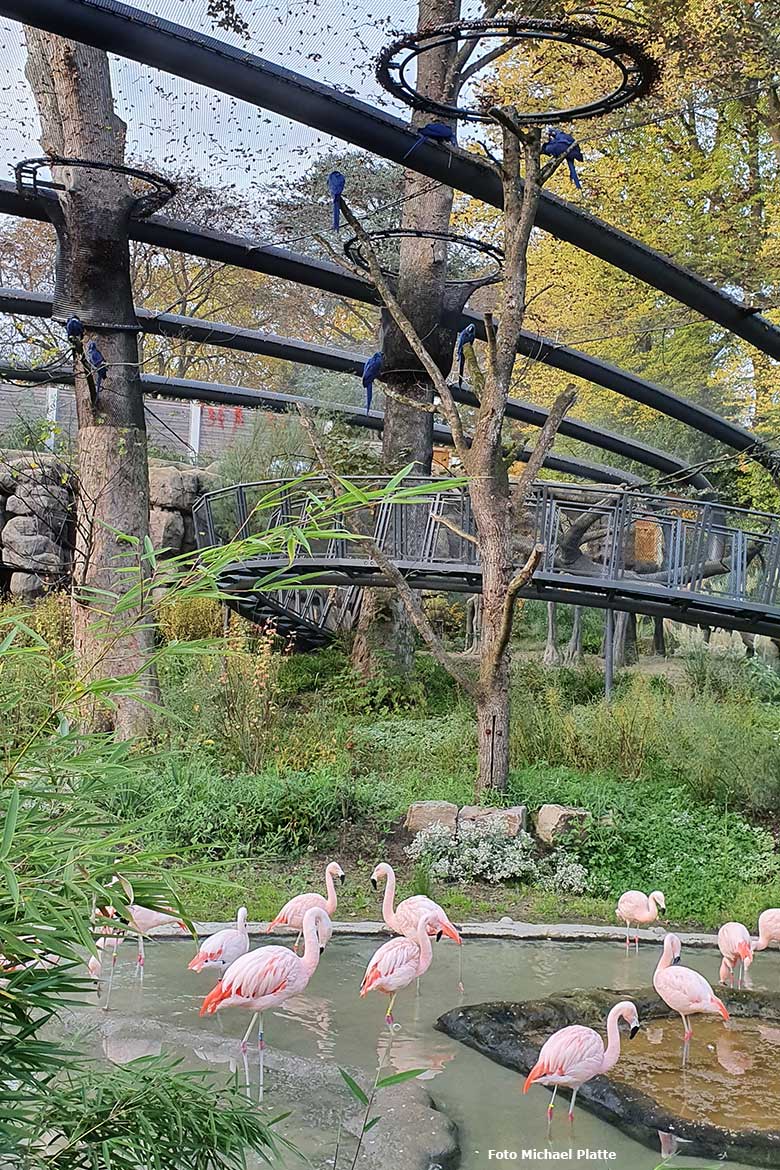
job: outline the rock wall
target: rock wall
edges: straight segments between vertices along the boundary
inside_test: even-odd
[[[71,572],[75,534],[74,511],[74,475],[72,469],[54,454],[16,451],[0,452],[0,587],[16,598],[31,600],[50,589],[68,586]],[[213,472],[189,466],[172,465],[153,460],[150,469],[150,534],[155,548],[175,554],[193,549],[196,542],[191,509],[199,495],[216,484]]]

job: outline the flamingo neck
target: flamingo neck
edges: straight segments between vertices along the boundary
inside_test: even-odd
[[[242,907],[239,911],[237,917],[237,924],[236,929],[240,932],[246,934],[247,932],[247,911]]]
[[[619,1021],[622,1009],[621,1005],[615,1005],[610,1012],[607,1019],[607,1035],[608,1043],[604,1055],[600,1072],[605,1073],[611,1070],[619,1060],[621,1045],[619,1027]]]
[[[337,907],[337,893],[333,876],[327,868],[325,874],[325,881],[327,898],[326,899],[326,907],[329,917],[333,917]]]
[[[320,955],[320,942],[317,929],[319,919],[315,917],[312,921],[306,923],[303,930],[304,942],[304,949],[301,962],[309,977],[318,966]]]
[[[394,904],[396,885],[396,879],[393,869],[388,864],[387,868],[386,883],[382,906],[382,910],[383,918],[387,926],[393,930],[397,930],[397,922],[394,908]]]
[[[431,937],[428,932],[428,919],[423,917],[418,925],[417,940],[419,949],[418,970],[426,969],[432,961],[432,946]]]
[[[660,958],[657,965],[656,972],[664,970],[672,966],[673,962],[671,945],[670,947],[665,944]]]

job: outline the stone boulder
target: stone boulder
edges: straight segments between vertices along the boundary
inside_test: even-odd
[[[190,510],[201,491],[201,474],[198,468],[184,468],[172,466],[151,466],[150,471],[150,502],[153,507],[165,508],[182,512]]]
[[[547,845],[559,845],[567,838],[584,835],[592,816],[586,809],[556,804],[546,804],[541,806],[534,818],[534,826],[537,837]]]
[[[181,550],[185,530],[184,519],[181,512],[157,507],[153,507],[150,511],[150,519],[149,526],[150,538],[156,550],[168,550],[175,554]]]
[[[523,805],[507,808],[476,806],[463,806],[458,813],[458,827],[476,823],[493,825],[498,824],[503,826],[508,837],[516,836],[527,828],[527,808]]]
[[[6,495],[16,494],[20,486],[27,485],[31,486],[43,483],[66,485],[70,482],[71,472],[63,462],[55,455],[43,453],[12,455],[6,452],[0,466],[0,492]]]
[[[442,801],[423,801],[414,803],[409,807],[404,826],[410,833],[416,833],[432,824],[439,823],[450,829],[455,830],[457,823],[458,809],[455,804]]]
[[[13,597],[25,602],[30,602],[44,595],[47,591],[47,583],[35,573],[15,571],[11,574],[10,583],[10,592]]]
[[[51,531],[60,532],[64,528],[72,503],[72,498],[67,486],[51,483],[28,483],[20,482],[17,486],[15,492],[7,497],[6,506],[9,515],[24,516],[34,516],[46,524]]]
[[[64,566],[63,548],[52,539],[50,529],[35,516],[12,516],[2,529],[2,561],[4,565],[26,572],[56,576],[62,573]]]

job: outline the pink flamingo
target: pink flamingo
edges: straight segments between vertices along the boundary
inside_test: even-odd
[[[217,967],[222,973],[236,960],[249,951],[249,937],[247,927],[247,909],[243,906],[239,908],[235,927],[220,930],[203,940],[196,955],[188,964],[188,969],[198,972],[209,967]]]
[[[142,978],[145,961],[144,938],[153,929],[164,926],[177,925],[184,931],[188,930],[186,925],[170,908],[164,911],[154,910],[132,902],[127,908],[128,924],[131,929],[136,932],[138,945],[137,958],[137,966]]]
[[[718,946],[723,958],[720,968],[719,977],[721,984],[729,983],[733,988],[735,968],[739,967],[738,978],[738,986],[744,982],[747,969],[753,961],[753,951],[750,935],[747,929],[743,924],[736,922],[730,922],[723,925],[718,932]]]
[[[659,911],[666,912],[665,897],[661,891],[653,891],[648,897],[639,891],[631,890],[621,895],[616,908],[616,916],[626,923],[626,951],[630,945],[629,933],[631,924],[644,925],[649,925],[656,921]],[[635,946],[638,953],[639,939],[638,932],[635,937]]]
[[[328,921],[328,937],[319,936],[323,947],[329,941],[332,928],[331,922],[337,907],[337,894],[334,878],[338,878],[342,886],[345,880],[345,875],[340,865],[335,861],[328,864],[325,870],[325,881],[327,898],[317,893],[305,893],[294,897],[287,902],[266,928],[266,933],[271,933],[277,925],[284,925],[299,931],[293,948],[296,952],[300,940],[304,915],[311,908],[320,908],[326,913]]]
[[[780,909],[768,909],[759,916],[758,927],[759,936],[757,941],[753,946],[753,951],[765,950],[773,942],[780,942]]]
[[[461,945],[461,937],[441,906],[431,899],[423,895],[412,896],[399,903],[397,907],[393,906],[396,887],[396,878],[392,867],[386,863],[381,863],[372,871],[371,882],[374,889],[378,889],[379,879],[386,878],[386,884],[382,906],[383,920],[393,933],[415,938],[420,920],[425,915],[429,920],[429,934],[434,935],[442,934]]]
[[[259,1101],[263,1100],[264,1082],[264,1044],[263,1012],[280,1005],[306,988],[318,964],[321,951],[321,938],[330,936],[330,923],[326,912],[320,907],[310,907],[303,916],[304,953],[300,957],[287,947],[272,945],[250,951],[234,961],[202,1003],[200,1016],[212,1014],[226,1007],[236,1006],[250,1009],[253,1015],[241,1042],[247,1089],[249,1088],[249,1072],[246,1054],[248,1041],[255,1023],[259,1021],[258,1035]]]
[[[681,952],[681,943],[677,934],[669,933],[665,937],[663,951],[653,977],[653,985],[660,998],[674,1011],[680,1015],[684,1028],[684,1042],[686,1050],[692,1035],[692,1029],[689,1017],[694,1014],[720,1014],[724,1020],[729,1020],[729,1014],[724,1004],[714,993],[708,981],[699,973],[686,967],[678,966]]]
[[[531,1085],[537,1081],[546,1086],[553,1085],[553,1093],[547,1110],[548,1132],[552,1121],[555,1098],[559,1085],[572,1090],[568,1117],[572,1122],[577,1093],[582,1085],[596,1076],[610,1072],[620,1057],[619,1019],[624,1019],[629,1025],[631,1039],[635,1036],[640,1026],[637,1008],[632,1001],[621,1001],[612,1007],[607,1018],[607,1047],[600,1035],[592,1028],[579,1025],[567,1026],[555,1032],[542,1046],[536,1063],[529,1073],[524,1084],[523,1092],[527,1093]]]
[[[416,938],[403,935],[392,939],[380,946],[369,961],[360,989],[360,996],[364,997],[371,990],[380,991],[391,996],[386,1015],[386,1022],[391,1029],[394,1024],[392,1010],[397,993],[422,976],[430,967],[432,960],[431,937],[440,921],[438,913],[429,913],[421,916],[417,924]]]

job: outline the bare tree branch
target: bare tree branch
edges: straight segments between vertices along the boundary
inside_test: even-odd
[[[544,550],[544,546],[537,543],[532,550],[522,568],[513,576],[507,588],[504,600],[501,623],[499,632],[491,647],[490,664],[495,671],[503,657],[510,640],[512,629],[515,603],[518,592],[531,580],[541,560]]]
[[[557,396],[537,440],[530,457],[513,491],[513,510],[516,516],[518,509],[525,501],[529,491],[540,471],[545,458],[552,446],[562,421],[576,401],[576,392],[572,385]]]
[[[475,536],[466,532],[447,517],[441,515],[431,516],[431,519],[445,527],[460,538],[472,544],[478,548],[480,543]]]
[[[475,682],[463,672],[444,649],[414,593],[398,568],[385,554],[373,538],[361,532],[351,516],[345,515],[343,519],[344,524],[359,542],[379,569],[392,583],[410,619],[434,658],[450,675],[466,693],[475,699],[477,693]],[[337,492],[342,491],[342,486],[329,461],[313,422],[310,412],[299,404],[298,411],[317,459],[332,488]]]

